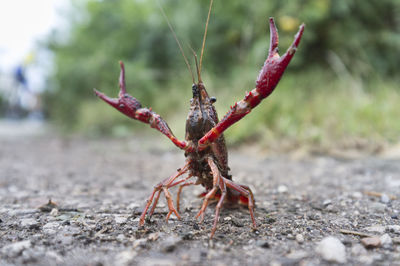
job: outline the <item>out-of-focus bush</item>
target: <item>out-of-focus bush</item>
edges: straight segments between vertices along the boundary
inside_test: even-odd
[[[204,58],[203,75],[207,87],[218,96],[227,98],[234,92],[238,93],[237,100],[243,95],[239,92],[252,88],[259,69],[265,59],[268,47],[269,32],[267,23],[269,15],[275,17],[279,31],[281,52],[289,46],[298,27],[303,22],[307,25],[303,40],[286,76],[303,77],[314,80],[307,86],[298,82],[288,85],[279,85],[278,90],[286,90],[281,86],[296,86],[287,88],[288,93],[296,93],[303,99],[314,93],[329,89],[334,101],[335,88],[325,85],[335,79],[338,86],[344,85],[339,81],[346,80],[349,91],[379,89],[379,81],[392,84],[389,80],[395,80],[400,60],[400,3],[395,0],[334,0],[272,1],[256,0],[252,1],[233,0],[229,1],[215,1],[210,22]],[[127,118],[117,118],[119,114],[97,103],[92,91],[93,86],[109,95],[118,95],[118,59],[126,63],[126,74],[129,92],[147,106],[152,106],[158,113],[165,114],[184,110],[190,96],[191,79],[175,41],[155,1],[123,0],[103,0],[99,1],[75,1],[69,13],[71,23],[69,32],[54,32],[47,41],[48,47],[55,55],[55,66],[46,97],[46,106],[51,118],[68,129],[84,129],[86,124],[92,130],[109,134],[111,125],[126,124]],[[209,4],[208,0],[189,1],[177,0],[160,1],[183,44],[187,57],[193,62],[189,44],[199,53]],[[264,121],[264,126],[272,126],[280,120],[278,115]],[[285,99],[277,99],[279,103],[276,112],[286,112],[283,108]],[[373,81],[377,81],[377,87],[365,86]],[[227,97],[222,90],[229,90]],[[297,112],[289,108],[287,112]]]

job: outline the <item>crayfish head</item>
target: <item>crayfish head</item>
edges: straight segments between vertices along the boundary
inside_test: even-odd
[[[192,86],[193,99],[197,99],[199,100],[199,104],[205,105],[210,103],[214,103],[216,101],[214,96],[210,98],[204,85],[202,82],[198,82],[200,83],[194,84]]]
[[[190,110],[187,118],[186,125],[186,139],[197,143],[198,140],[216,124],[218,119],[213,104],[216,100],[213,96],[210,98],[207,92],[203,83],[201,82],[192,85],[193,98],[191,99]]]

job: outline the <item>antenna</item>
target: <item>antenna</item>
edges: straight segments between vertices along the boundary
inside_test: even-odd
[[[200,84],[201,81],[201,74],[199,69],[198,60],[197,54],[194,50],[190,44],[188,44],[190,49],[191,49],[192,52],[195,60],[196,67],[198,78]]]
[[[205,32],[203,38],[202,48],[200,57],[199,66],[199,73],[201,72],[202,64],[203,55],[205,46],[206,36],[207,34],[209,21],[212,7],[213,1],[214,0],[210,0],[210,4],[208,14],[205,28]],[[199,82],[201,82],[200,78],[200,74],[199,77]]]
[[[157,1],[159,7],[161,12],[165,19],[168,25],[168,26],[172,33],[175,40],[179,47],[181,53],[183,57],[188,69],[190,73],[192,78],[193,84],[195,83],[195,79],[193,73],[193,72],[187,59],[185,55],[182,47],[178,38],[177,37],[175,32],[168,18],[165,13],[163,8],[159,1]]]

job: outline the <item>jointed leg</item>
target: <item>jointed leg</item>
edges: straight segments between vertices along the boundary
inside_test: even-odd
[[[149,215],[150,218],[153,214],[157,205],[159,198],[161,194],[161,190],[158,190],[157,193],[157,195],[154,201],[151,209]]]
[[[254,229],[258,228],[257,227],[254,216],[254,197],[252,192],[248,186],[242,185],[237,184],[232,181],[228,179],[224,179],[226,186],[239,192],[245,197],[248,198],[248,206]]]
[[[204,219],[205,211],[208,205],[208,201],[213,198],[215,194],[218,190],[218,187],[215,185],[206,195],[204,198],[203,203],[201,208],[196,216],[196,219],[200,217],[200,223],[202,223]]]
[[[146,205],[141,215],[140,220],[140,225],[143,226],[145,221],[145,217],[149,208],[153,201],[153,199],[156,193],[157,193],[156,199],[155,200],[150,212],[150,216],[152,215],[154,211],[161,193],[161,191],[163,191],[165,195],[168,204],[169,212],[167,215],[167,220],[168,220],[171,214],[175,213],[178,219],[180,219],[180,216],[174,207],[172,199],[170,193],[168,192],[168,188],[173,186],[176,179],[177,178],[188,171],[190,162],[187,162],[184,167],[178,170],[177,173],[166,179],[155,187],[152,193],[147,201]],[[175,182],[176,185],[180,182]]]
[[[219,218],[220,212],[226,196],[227,192],[227,187],[237,191],[244,197],[248,199],[247,202],[254,229],[258,228],[257,227],[254,216],[254,197],[252,192],[248,186],[236,184],[233,181],[223,177],[220,173],[218,168],[211,157],[208,158],[208,163],[211,169],[213,176],[213,188],[209,191],[205,197],[201,209],[195,218],[201,217],[200,222],[202,222],[204,218],[205,210],[207,207],[209,199],[213,198],[217,192],[219,188],[221,192],[221,196],[216,207],[214,222],[210,237],[211,238],[213,237],[216,230]]]
[[[217,224],[219,220],[220,210],[222,207],[224,200],[226,196],[227,191],[226,186],[222,178],[220,180],[220,188],[222,192],[221,196],[216,207],[214,222],[213,226],[210,236],[211,239],[213,237],[217,228]]]
[[[216,207],[215,213],[214,222],[210,236],[211,239],[213,237],[216,230],[219,218],[220,211],[222,207],[227,191],[226,186],[224,180],[224,178],[222,177],[218,168],[214,162],[212,157],[208,157],[208,163],[210,167],[211,171],[213,175],[213,188],[209,191],[205,197],[201,208],[199,212],[196,217],[196,218],[200,217],[200,221],[201,223],[204,219],[205,209],[207,208],[209,200],[214,197],[219,188],[220,191],[221,189],[221,196]]]
[[[150,218],[154,212],[155,209],[159,199],[161,192],[161,190],[159,190],[157,195],[153,203],[152,209],[151,210],[149,214]],[[190,178],[194,176],[193,175],[189,175],[189,176],[181,180],[175,182],[167,186],[167,188],[173,187],[181,183],[186,181]],[[193,183],[191,182],[187,183],[186,183],[180,186],[178,192],[179,194],[182,188],[181,187],[186,185],[190,185]],[[177,202],[177,207],[176,209],[179,214],[179,195],[178,193]]]
[[[180,197],[183,187],[192,185],[196,185],[197,183],[197,181],[191,181],[180,185],[178,190],[177,193],[177,197],[176,201],[177,209],[178,213],[180,210]],[[193,176],[191,174],[189,177],[184,180],[185,181]]]
[[[168,205],[169,211],[166,217],[166,221],[168,221],[169,218],[172,213],[175,213],[176,217],[179,219],[181,218],[179,214],[174,207],[173,203],[172,198],[167,188],[168,187],[163,187],[163,191],[165,195]]]

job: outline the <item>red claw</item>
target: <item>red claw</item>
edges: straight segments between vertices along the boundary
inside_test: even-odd
[[[156,129],[165,135],[177,146],[182,149],[190,151],[194,149],[187,142],[178,140],[173,134],[167,123],[161,118],[161,116],[153,112],[151,108],[142,107],[141,103],[135,98],[130,95],[126,92],[125,73],[124,63],[120,60],[121,73],[120,71],[119,85],[120,89],[118,98],[111,98],[106,95],[105,94],[94,89],[95,94],[101,99],[122,113],[131,118],[148,124],[152,127]]]
[[[270,30],[270,42],[269,53],[263,67],[260,72],[256,81],[256,88],[246,94],[244,99],[234,104],[228,112],[217,125],[204,135],[198,142],[199,150],[204,150],[208,145],[216,140],[225,130],[245,116],[265,98],[271,94],[277,85],[297,49],[303,33],[305,25],[301,25],[299,30],[295,37],[294,41],[282,57],[279,56],[278,51],[278,47],[279,39],[277,30],[275,25],[274,18],[269,18]]]

